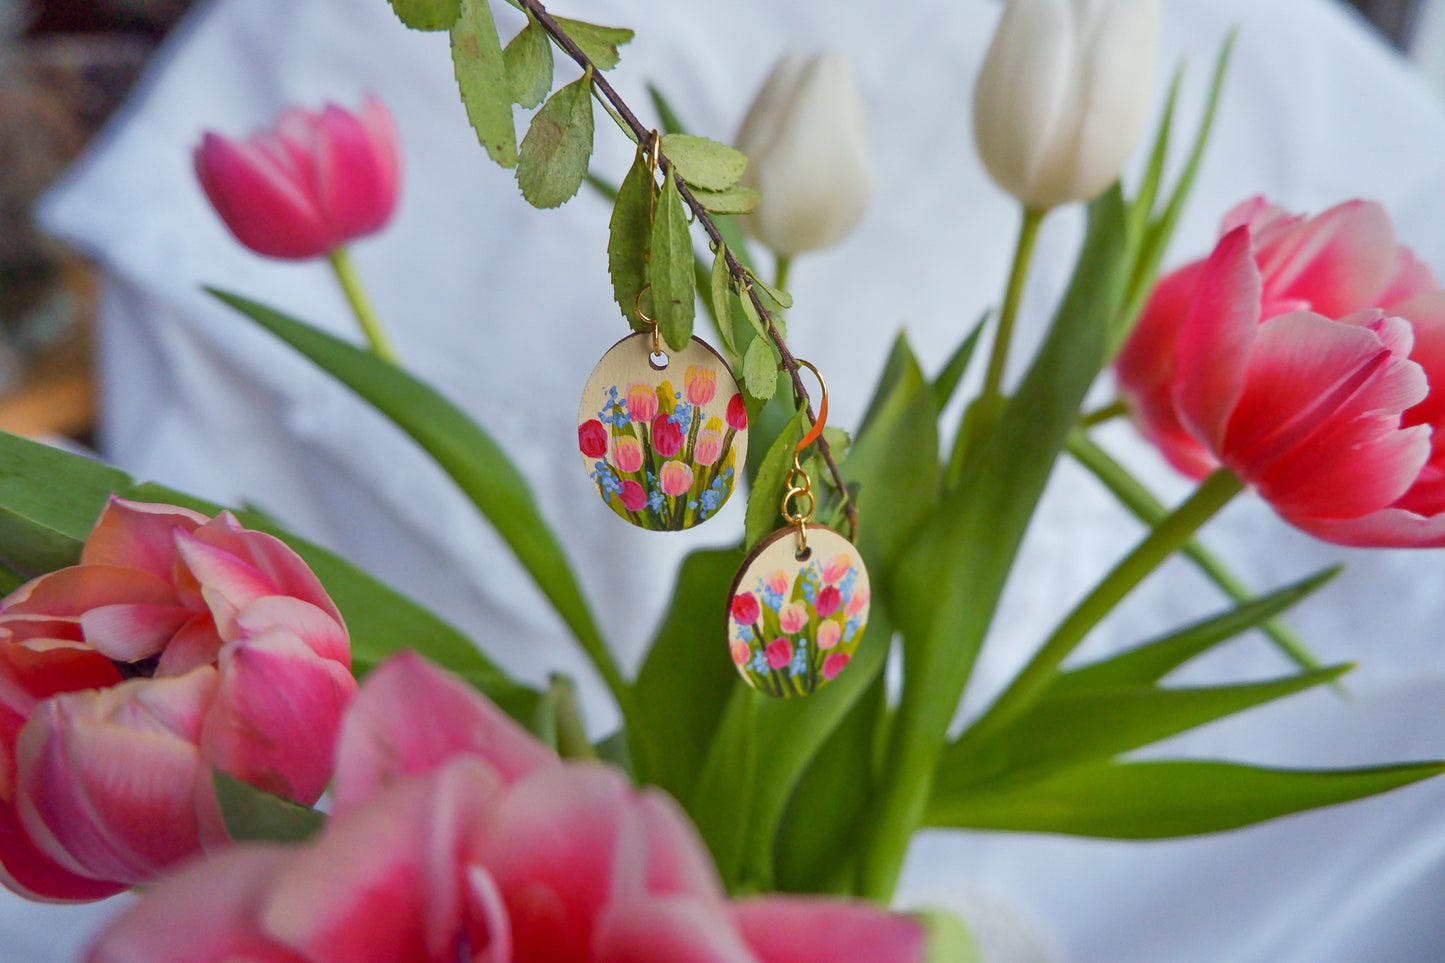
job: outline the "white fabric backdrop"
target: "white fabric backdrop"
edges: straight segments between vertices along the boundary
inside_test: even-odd
[[[389,231],[357,245],[354,254],[405,361],[478,418],[515,458],[568,547],[610,639],[631,667],[660,612],[673,564],[695,545],[733,542],[741,525],[739,503],[697,532],[661,537],[634,531],[597,504],[573,452],[576,397],[593,362],[623,331],[605,275],[606,205],[587,193],[558,212],[533,212],[477,146],[456,95],[444,37],[405,31],[382,0],[215,0],[179,31],[128,110],[42,208],[45,224],[99,259],[108,275],[101,330],[105,455],[129,471],[221,500],[253,501],[445,614],[519,677],[538,682],[556,668],[580,675],[597,729],[612,719],[595,681],[522,573],[446,481],[393,429],[289,351],[199,291],[208,282],[274,303],[350,337],[350,318],[324,267],[265,261],[236,246],[209,210],[190,173],[190,151],[204,127],[237,136],[266,125],[285,104],[356,103],[370,89],[394,107],[408,159],[401,208]],[[905,324],[922,356],[936,366],[1000,289],[1017,217],[972,156],[969,89],[999,5],[985,0],[918,0],[906,5],[753,0],[577,0],[565,14],[639,29],[612,79],[634,105],[645,106],[644,82],[657,80],[695,132],[730,139],[755,86],[785,47],[838,47],[854,64],[870,110],[881,189],[860,230],[840,247],[795,264],[792,345],[828,373],[837,424],[855,423],[895,330]],[[999,932],[995,958],[1095,961],[1422,961],[1445,955],[1445,783],[1439,781],[1364,802],[1210,838],[1139,845],[1025,835],[930,834],[916,846],[906,874],[909,894],[952,894],[1035,933]],[[1164,65],[1190,64],[1180,115],[1190,126],[1218,43],[1234,23],[1241,36],[1217,131],[1170,261],[1203,254],[1226,207],[1254,192],[1310,212],[1355,195],[1385,201],[1405,242],[1445,269],[1445,115],[1399,61],[1331,0],[1167,0]],[[1207,531],[1207,540],[1258,586],[1276,585],[1343,558],[1350,572],[1293,620],[1325,661],[1360,660],[1346,699],[1318,691],[1185,736],[1155,752],[1294,765],[1361,764],[1445,755],[1445,656],[1440,643],[1445,553],[1348,552],[1305,539],[1245,498]],[[1138,534],[1094,483],[1065,464],[1054,478],[965,703],[980,707],[1064,611]],[[1218,606],[1219,596],[1183,565],[1170,565],[1086,644],[1101,653]],[[73,958],[88,926],[112,910],[38,907],[0,902],[0,946],[17,962]],[[1065,275],[1081,219],[1071,210],[1048,219],[1024,309],[1024,342],[1036,336]],[[1288,669],[1266,642],[1250,637],[1188,669],[1189,680],[1264,678]],[[1177,496],[1184,486],[1122,425],[1107,440],[1159,488]],[[599,114],[597,169],[620,178],[631,147]]]

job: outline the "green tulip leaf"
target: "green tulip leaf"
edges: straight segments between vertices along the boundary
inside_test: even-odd
[[[625,28],[608,27],[561,17],[553,17],[555,21],[597,69],[604,71],[613,69],[620,60],[619,47],[631,41],[635,32]]]
[[[576,194],[586,174],[593,147],[594,127],[591,93],[591,76],[590,71],[552,95],[534,117],[520,148],[516,176],[523,197],[534,207],[545,209],[558,207]]]
[[[727,145],[699,136],[678,133],[662,136],[662,152],[676,169],[685,182],[708,191],[721,192],[733,187],[743,175],[747,165],[747,158],[743,153]]]
[[[125,473],[88,458],[5,433],[0,433],[0,559],[16,574],[30,577],[78,563],[83,545],[111,493],[129,487],[131,480]]]
[[[552,85],[554,68],[551,40],[542,25],[529,17],[527,25],[508,43],[503,52],[513,100],[524,108],[531,109],[542,103]]]
[[[935,794],[928,809],[926,824],[939,827],[1044,832],[1118,839],[1156,839],[1197,835],[1234,829],[1290,814],[1378,794],[1444,773],[1445,763],[1434,762],[1347,769],[1281,769],[1212,761],[1144,761],[1086,765],[1065,770],[1046,780],[969,795]]]
[[[806,411],[800,407],[785,425],[762,459],[749,496],[745,519],[745,548],[749,551],[767,535],[781,524],[780,502],[788,487],[788,477],[791,472],[794,449],[803,436]]]
[[[505,60],[490,9],[489,0],[461,0],[460,16],[450,28],[451,50],[455,75],[468,118],[487,154],[502,167],[511,168],[517,164],[516,134],[512,113],[513,95]]]
[[[776,392],[778,382],[777,359],[770,340],[765,336],[760,335],[753,338],[746,350],[743,361],[744,386],[748,395],[761,401],[768,401]]]
[[[401,21],[408,27],[415,30],[432,31],[449,30],[457,21],[460,15],[460,7],[459,0],[390,0],[393,10]]]
[[[707,211],[717,214],[747,214],[755,209],[760,199],[760,193],[752,188],[734,186],[725,190],[713,191],[693,187],[693,195]]]
[[[693,247],[682,200],[673,177],[666,177],[654,213],[651,234],[649,275],[654,316],[665,343],[675,351],[684,350],[692,337],[696,298]]]
[[[933,382],[934,403],[936,410],[940,415],[951,400],[967,369],[991,313],[986,311],[979,319],[969,333],[950,357]]]
[[[212,777],[224,827],[232,840],[238,842],[302,843],[311,838],[324,825],[326,818],[323,813],[260,789],[213,768]]]
[[[651,241],[650,218],[656,186],[648,163],[640,151],[618,190],[609,225],[608,264],[615,299],[622,313],[628,320],[634,331],[645,331],[651,328],[638,317],[638,308],[648,281],[648,252]]]

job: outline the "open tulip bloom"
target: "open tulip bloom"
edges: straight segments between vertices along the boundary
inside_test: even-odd
[[[618,731],[589,733],[568,679],[540,690],[512,679],[484,653],[503,633],[478,624],[472,639],[340,558],[252,513],[226,511],[82,458],[0,434],[0,885],[35,900],[94,901],[143,883],[146,892],[97,937],[91,963],[351,963],[364,960],[502,963],[933,963],[971,958],[957,921],[890,907],[910,842],[919,830],[1024,831],[1135,839],[1213,833],[1389,790],[1445,771],[1437,762],[1306,770],[1184,759],[1136,759],[1135,751],[1235,712],[1334,681],[1348,666],[1318,667],[1277,616],[1328,581],[1321,574],[1257,597],[1193,536],[1216,511],[1247,486],[1303,531],[1346,545],[1445,546],[1445,290],[1395,237],[1379,205],[1350,201],[1307,220],[1255,199],[1229,213],[1212,254],[1153,282],[1193,169],[1168,193],[1152,178],[1130,199],[1115,180],[1149,91],[1156,0],[1008,0],[980,81],[975,122],[985,166],[1022,204],[1024,229],[994,329],[984,385],[949,425],[980,328],[969,333],[935,381],[900,335],[862,427],[851,435],[808,423],[808,399],[778,388],[778,358],[797,372],[772,313],[792,298],[752,276],[712,217],[757,206],[752,232],[781,257],[824,246],[854,227],[871,189],[860,98],[838,56],[785,60],[769,80],[740,136],[752,158],[706,138],[627,129],[641,150],[594,242],[605,245],[619,310],[634,322],[648,292],[662,341],[688,342],[699,275],[742,391],[691,365],[662,385],[622,380],[566,434],[614,512],[664,528],[713,515],[718,485],[748,482],[740,544],[696,551],[681,566],[667,613],[635,677],[618,665],[564,549],[518,469],[487,433],[422,380],[320,328],[233,293],[216,295],[329,372],[404,430],[457,484],[550,603],[618,706]],[[195,156],[200,183],[237,239],[269,257],[329,257],[365,324],[367,313],[341,246],[388,221],[400,170],[390,115],[373,99],[360,111],[287,112],[274,130],[241,143],[208,134]],[[555,206],[581,186],[596,97],[624,127],[635,114],[600,77],[630,32],[553,19],[533,0],[519,58],[476,5],[396,3],[407,25],[452,31],[456,76],[482,145],[536,206]],[[1141,539],[1048,634],[992,703],[958,732],[955,714],[1040,496],[1065,451],[1102,479],[1141,520]],[[1005,353],[1043,209],[1093,197],[1072,283],[1021,380],[1004,386]],[[1215,613],[1089,663],[1070,659],[1095,626],[1175,553],[1185,553],[1220,589]],[[1202,484],[1167,509],[1095,443],[1083,401],[1121,341],[1116,370],[1122,405],[1170,463]],[[733,584],[742,563],[801,502],[794,462],[807,467],[816,518],[853,537],[858,553],[799,552],[798,566]],[[1256,627],[1301,665],[1281,678],[1197,687],[1161,684],[1181,664]],[[544,41],[579,61],[581,77],[547,96],[554,72]],[[518,101],[541,106],[519,148],[513,119]],[[693,225],[707,232],[713,256],[696,264]],[[745,429],[761,458],[746,459],[733,447]],[[1161,136],[1153,169],[1172,169]]]

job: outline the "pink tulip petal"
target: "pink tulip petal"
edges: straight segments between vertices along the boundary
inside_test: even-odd
[[[1409,356],[1423,368],[1431,385],[1436,387],[1427,397],[1408,411],[1404,419],[1405,425],[1430,424],[1436,429],[1431,441],[1435,452],[1445,451],[1445,291],[1436,291],[1416,296],[1396,306],[1397,313],[1409,321],[1414,335],[1414,343]]]
[[[112,495],[86,542],[81,557],[82,565],[107,565],[144,571],[166,582],[171,580],[176,559],[173,530],[193,531],[208,520],[205,516],[191,510],[175,506],[126,500]]]
[[[196,174],[207,196],[236,239],[261,255],[289,259],[318,257],[329,250],[329,233],[315,205],[282,165],[256,144],[240,144],[208,132],[194,155]]]
[[[104,565],[81,565],[61,569],[31,580],[5,598],[4,616],[36,614],[54,618],[67,617],[78,618],[86,612],[100,606],[123,603],[164,605],[176,603],[175,593],[170,583],[141,570]]]
[[[1421,294],[1441,295],[1440,286],[1431,268],[1426,264],[1418,260],[1408,248],[1397,247],[1391,275],[1382,291],[1375,300],[1375,304],[1392,314],[1402,313],[1394,309],[1399,304]]]
[[[253,601],[236,615],[235,625],[243,640],[272,628],[285,628],[301,639],[318,657],[332,661],[349,668],[351,663],[349,638],[344,628],[328,613],[308,602],[289,596],[268,596]]]
[[[201,671],[191,677],[169,680],[132,680],[107,689],[66,694],[44,701],[28,719],[17,740],[17,810],[22,823],[35,844],[66,869],[97,878],[129,883],[144,882],[199,849],[202,829],[198,816],[197,795],[209,791],[210,779],[194,744],[201,712],[215,685],[214,674]]]
[[[657,790],[645,789],[638,794],[637,806],[645,832],[648,858],[646,888],[650,893],[687,895],[722,901],[725,894],[712,859],[691,821],[673,798]]]
[[[466,918],[468,922],[468,941],[472,954],[468,963],[512,963],[513,957],[510,924],[503,897],[489,873],[478,866],[467,866],[465,876]]]
[[[1335,518],[1352,518],[1391,506],[1410,489],[1429,455],[1429,435],[1425,426],[1397,431],[1393,417],[1337,423],[1268,467],[1254,482],[1261,495],[1283,514]],[[1341,451],[1349,451],[1349,458],[1338,457]]]
[[[758,959],[745,943],[725,905],[693,898],[673,896],[631,899],[615,903],[609,907],[599,922],[594,963],[758,963]],[[839,958],[872,961],[864,956]]]
[[[389,206],[394,206],[401,179],[401,161],[400,138],[394,119],[383,101],[374,95],[368,95],[363,102],[360,118],[372,147],[372,153],[379,170],[378,191],[391,199]]]
[[[1348,519],[1324,519],[1301,516],[1286,516],[1286,520],[1303,531],[1328,542],[1345,546],[1395,548],[1445,548],[1445,513],[1427,517],[1397,508],[1389,508],[1359,517]]]
[[[232,776],[307,806],[317,801],[330,779],[341,718],[357,687],[348,670],[337,662],[320,658],[290,630],[277,627],[244,642],[230,644],[220,652],[219,685],[204,722],[199,744],[206,760]]]
[[[97,880],[75,874],[58,865],[35,845],[20,823],[14,806],[0,800],[0,885],[28,899],[59,902],[100,900],[128,888],[124,884]]]
[[[841,960],[867,961],[871,963],[921,963],[926,959],[927,937],[922,923],[868,904],[821,897],[772,896],[735,902],[735,916],[744,936],[762,963],[834,963]]]
[[[334,810],[342,812],[399,778],[435,769],[460,752],[477,756],[491,765],[503,780],[511,782],[532,771],[561,766],[554,754],[472,688],[408,650],[389,658],[367,677],[346,716],[338,746]]]
[[[1390,280],[1396,265],[1394,235],[1387,216],[1380,204],[1358,200],[1342,203],[1295,227],[1275,242],[1260,245],[1259,270],[1265,280],[1264,300],[1300,299],[1308,302],[1313,311],[1336,318],[1374,305]]]
[[[1192,308],[1183,323],[1175,344],[1174,405],[1181,422],[1194,437],[1216,453],[1220,452],[1229,418],[1245,384],[1246,368],[1259,320],[1261,280],[1253,259],[1248,228],[1237,228],[1221,240],[1203,267]]]
[[[231,513],[223,512],[195,533],[196,540],[232,556],[251,569],[262,584],[270,586],[270,590],[258,594],[291,596],[313,604],[328,614],[339,624],[345,626],[341,614],[315,574],[296,552],[278,538],[265,533],[243,528]]]
[[[319,135],[315,154],[318,171],[317,197],[338,242],[374,232],[384,226],[392,212],[396,188],[394,175],[395,165],[378,157],[377,143],[361,119],[333,105],[328,105],[322,112],[319,121]]]
[[[161,655],[154,674],[157,678],[182,676],[199,667],[212,665],[216,662],[220,650],[224,644],[217,633],[215,621],[207,612],[196,615],[175,634]]]
[[[305,958],[274,943],[258,931],[252,918],[255,908],[274,878],[286,869],[295,855],[292,848],[272,845],[234,846],[215,856],[189,865],[160,883],[146,898],[133,905],[102,931],[86,956],[86,963],[306,963]]]
[[[1242,202],[1228,212],[1222,220],[1218,235],[1222,237],[1238,227],[1248,226],[1257,243],[1270,243],[1283,232],[1304,221],[1303,216],[1291,214],[1288,210],[1271,203],[1260,194]]]
[[[96,607],[81,615],[80,622],[87,643],[117,662],[137,662],[159,654],[179,630],[195,617],[195,613],[174,605],[117,604]]]

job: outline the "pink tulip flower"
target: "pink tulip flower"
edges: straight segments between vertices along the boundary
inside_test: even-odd
[[[626,435],[620,435],[615,438],[613,444],[613,458],[618,470],[624,473],[634,473],[640,470],[643,464],[644,456],[640,442],[636,438]]]
[[[1327,541],[1358,546],[1445,546],[1445,387],[1445,346],[1445,296],[1428,269],[1396,242],[1380,206],[1355,200],[1305,221],[1255,199],[1226,217],[1226,233],[1210,257],[1161,280],[1117,363],[1120,389],[1141,429],[1176,468],[1197,479],[1222,464],[1255,488],[1292,524]]]
[[[654,417],[651,427],[652,446],[655,453],[664,458],[671,458],[679,454],[683,447],[685,439],[682,429],[672,421],[672,415],[661,413]]]
[[[791,578],[788,573],[782,570],[776,570],[769,577],[768,583],[771,591],[776,594],[781,595],[787,592],[791,583]]]
[[[726,421],[729,427],[737,432],[747,429],[748,421],[746,407],[741,394],[734,394],[729,401],[726,412]]]
[[[693,458],[696,464],[706,467],[711,466],[717,462],[721,454],[722,436],[717,430],[705,429],[699,433],[694,448]]]
[[[841,627],[837,621],[829,620],[821,623],[816,633],[816,641],[820,650],[829,650],[836,646],[840,639],[841,633]]]
[[[815,604],[815,611],[820,619],[826,619],[839,609],[841,602],[841,594],[837,586],[829,585],[818,591]]]
[[[779,615],[779,620],[782,631],[790,635],[799,632],[807,623],[808,617],[806,609],[800,604],[793,604],[784,607]]]
[[[751,655],[751,649],[748,643],[740,640],[734,640],[730,645],[730,654],[734,664],[740,666],[746,663],[749,659]]]
[[[846,653],[836,652],[827,656],[824,660],[821,675],[826,680],[830,680],[837,676],[846,666],[850,660],[850,655]]]
[[[788,665],[793,655],[793,645],[787,638],[779,637],[768,643],[765,649],[765,658],[768,665],[771,669],[780,669]]]
[[[663,464],[659,471],[659,483],[664,493],[669,496],[675,497],[688,493],[694,481],[694,475],[690,466],[683,462],[677,461],[670,461]]]
[[[619,494],[619,498],[624,508],[629,511],[634,512],[640,511],[647,503],[647,494],[641,484],[634,480],[629,479],[622,482],[622,489]]]
[[[293,107],[282,113],[275,127],[238,142],[207,131],[193,155],[196,174],[211,203],[236,239],[260,255],[285,259],[307,259],[323,256],[355,239],[379,231],[389,220],[395,207],[399,186],[400,163],[397,133],[389,111],[379,99],[367,97],[358,115],[329,104],[319,113]]]
[[[579,426],[579,447],[582,454],[589,458],[601,458],[606,455],[608,444],[608,431],[598,419],[590,419]]]
[[[657,413],[658,401],[654,388],[644,383],[634,383],[628,386],[626,394],[626,404],[630,420],[635,423],[651,423]]]
[[[822,577],[825,584],[832,585],[837,583],[845,577],[850,569],[852,564],[851,558],[846,554],[840,553],[829,560],[823,570]]]
[[[743,626],[749,626],[756,622],[760,615],[761,609],[757,598],[751,593],[740,593],[734,596],[731,605],[731,612],[733,619]]]
[[[226,841],[211,785],[211,767],[308,806],[320,796],[330,777],[340,718],[356,687],[349,670],[349,642],[338,611],[305,564],[277,538],[243,529],[228,513],[211,520],[184,509],[112,499],[86,543],[80,564],[33,580],[11,594],[0,608],[0,882],[25,896],[69,900],[97,898],[149,879],[200,849]]]
[[[844,613],[846,617],[851,618],[859,614],[868,606],[870,599],[870,591],[865,588],[855,588],[844,606]]]
[[[830,963],[866,959],[873,963],[922,963],[928,937],[921,923],[857,903],[816,898],[764,897],[730,904],[701,841],[679,807],[659,791],[632,789],[618,771],[592,763],[563,763],[466,685],[410,654],[399,655],[373,671],[347,716],[339,751],[334,814],[320,834],[302,847],[239,845],[200,861],[161,883],[109,926],[87,956],[88,963],[217,963],[242,958],[263,963],[352,963],[359,960],[407,960],[432,963]]]
[[[717,374],[716,369],[694,365],[689,365],[685,372],[684,379],[686,396],[690,404],[697,406],[707,405],[713,398],[716,392]]]

